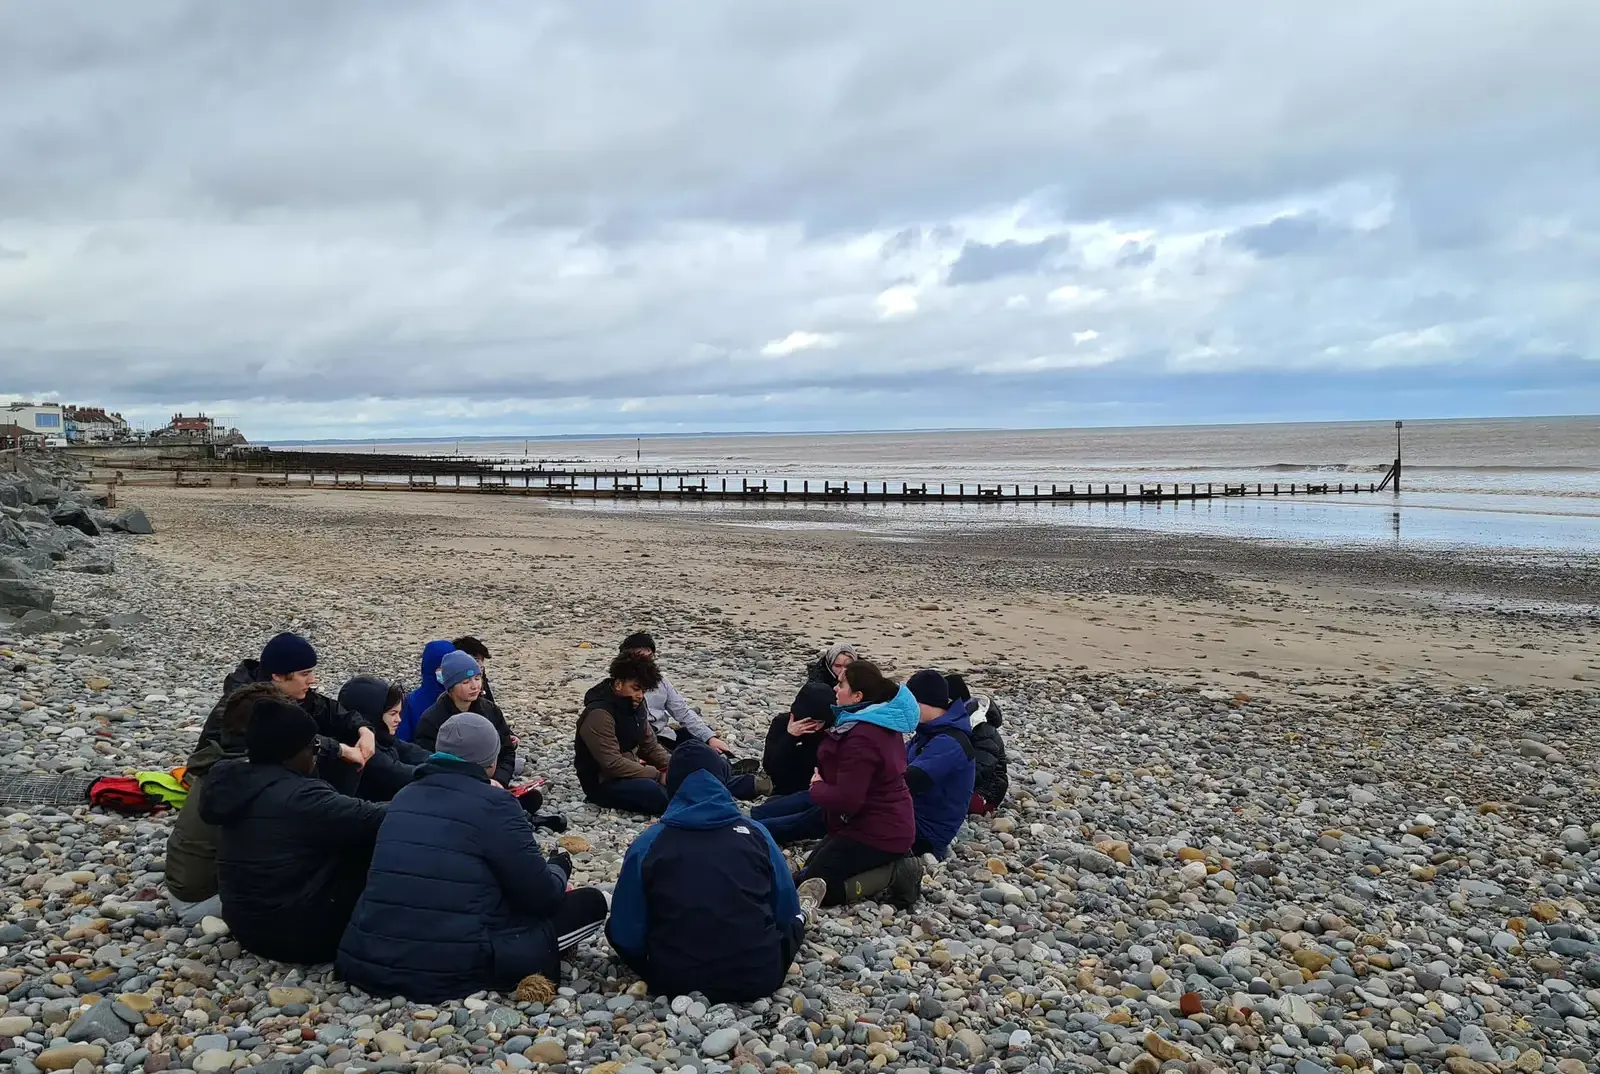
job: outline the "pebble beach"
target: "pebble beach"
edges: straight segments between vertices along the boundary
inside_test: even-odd
[[[627,631],[651,630],[666,674],[742,756],[758,756],[766,723],[788,704],[819,647],[847,639],[902,677],[924,665],[959,672],[1002,704],[1013,790],[996,816],[969,821],[911,913],[870,902],[821,912],[784,988],[758,1004],[709,1006],[694,996],[650,997],[602,941],[582,946],[545,1002],[491,993],[428,1008],[353,991],[325,967],[286,967],[244,954],[219,919],[181,928],[160,891],[170,816],[126,817],[77,804],[0,806],[0,1067],[93,1074],[345,1071],[813,1074],[826,1071],[1183,1071],[1587,1074],[1600,1060],[1600,767],[1600,624],[1593,564],[1511,564],[1287,552],[1201,541],[1029,535],[885,541],[861,534],[709,524],[705,519],[574,512],[484,496],[151,488],[118,490],[154,522],[154,535],[106,533],[78,552],[107,570],[48,572],[59,628],[34,632],[0,617],[0,757],[7,777],[116,773],[181,765],[230,668],[281,629],[304,633],[318,646],[324,693],[359,671],[415,684],[422,643],[472,632],[490,646],[489,680],[569,830],[576,883],[609,886],[643,820],[584,805],[571,766],[571,737],[580,699]]]

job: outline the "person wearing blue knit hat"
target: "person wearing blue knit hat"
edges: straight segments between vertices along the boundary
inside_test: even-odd
[[[458,650],[446,654],[441,661],[436,675],[443,692],[418,721],[413,743],[425,749],[434,751],[440,729],[449,718],[460,712],[473,712],[483,717],[495,728],[501,743],[491,778],[503,787],[509,787],[522,772],[523,762],[517,754],[517,741],[499,707],[483,695],[483,671],[477,661],[468,653]]]

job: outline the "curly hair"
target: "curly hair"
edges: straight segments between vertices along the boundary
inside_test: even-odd
[[[613,682],[631,682],[636,684],[643,690],[648,691],[661,684],[662,676],[654,658],[631,651],[625,651],[618,654],[611,662],[608,673]]]

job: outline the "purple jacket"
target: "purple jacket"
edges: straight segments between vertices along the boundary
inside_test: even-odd
[[[917,835],[913,801],[905,782],[906,764],[905,740],[901,733],[875,724],[858,721],[828,731],[817,750],[817,770],[822,778],[809,786],[813,804],[823,810],[829,835],[840,835],[891,854],[908,854]]]

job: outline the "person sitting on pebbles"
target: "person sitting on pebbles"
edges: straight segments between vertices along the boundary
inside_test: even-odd
[[[256,703],[246,734],[246,758],[221,761],[207,774],[200,818],[218,828],[217,876],[222,916],[241,945],[255,955],[288,963],[330,962],[364,885],[373,844],[386,811],[383,805],[340,794],[316,775],[318,723],[298,705],[269,698]]]
[[[477,662],[482,670],[483,686],[483,695],[491,705],[496,703],[487,672],[490,653],[485,643],[476,637],[468,635],[454,639],[451,644],[458,651],[465,652]]]
[[[607,678],[590,689],[585,696],[574,739],[574,767],[587,799],[596,805],[657,817],[666,811],[668,797],[664,787],[670,756],[656,739],[643,698],[660,683],[661,675],[653,659],[633,651],[622,651],[611,661]]]
[[[697,992],[713,1003],[742,1003],[769,996],[782,984],[804,938],[807,915],[820,901],[824,882],[810,879],[798,892],[781,851],[764,829],[743,816],[726,785],[731,774],[726,759],[707,745],[691,739],[672,753],[665,784],[671,801],[661,821],[639,834],[627,851],[613,895],[607,935],[614,949],[657,995],[674,996]]]
[[[844,668],[850,663],[860,658],[857,649],[852,645],[845,643],[835,643],[824,650],[817,660],[807,667],[807,681],[820,683],[831,689],[837,685]]]
[[[485,989],[512,993],[522,978],[536,974],[559,983],[561,956],[602,930],[608,910],[606,894],[592,887],[567,890],[574,864],[565,852],[542,854],[527,815],[511,793],[492,785],[490,777],[502,760],[499,730],[478,713],[453,714],[436,733],[436,751],[418,770],[416,779],[396,795],[380,830],[365,888],[338,948],[337,970],[344,979],[375,996],[403,995],[415,1003],[454,1001]]]
[[[809,789],[811,800],[823,813],[827,834],[808,857],[797,879],[823,878],[828,888],[822,905],[837,905],[886,894],[889,901],[908,908],[919,897],[923,863],[910,853],[916,837],[915,813],[906,781],[906,753],[903,735],[916,729],[921,711],[910,691],[888,679],[871,661],[855,660],[843,668],[835,688],[837,721],[818,748],[817,767]]]
[[[227,697],[218,740],[203,743],[185,762],[188,793],[169,835],[165,861],[165,877],[171,903],[182,925],[192,926],[206,916],[221,916],[217,874],[217,829],[201,818],[207,775],[219,762],[247,756],[247,732],[257,704],[268,699],[287,704],[289,700],[271,682],[252,682]]]
[[[966,818],[973,791],[975,776],[974,748],[969,733],[972,702],[951,700],[947,679],[938,671],[925,670],[914,673],[905,685],[919,704],[920,721],[907,747],[906,784],[912,796],[918,836],[912,852],[943,860]]]
[[[371,758],[376,747],[376,733],[366,721],[316,690],[318,654],[307,638],[291,633],[280,633],[266,643],[258,660],[246,659],[225,679],[223,697],[207,717],[196,749],[219,741],[227,698],[240,688],[254,682],[270,682],[315,720],[318,730],[316,773],[342,793],[357,794],[362,769]]]
[[[733,760],[729,748],[703,718],[663,676],[657,686],[646,692],[644,701],[652,729],[658,742],[670,753],[687,741],[697,741],[730,758],[729,790],[735,798],[746,800],[773,793],[771,778],[761,772],[761,763],[755,759]],[[658,658],[654,637],[647,632],[635,632],[624,639],[619,650],[647,657],[653,661]]]
[[[421,655],[419,684],[405,698],[402,705],[400,722],[395,736],[404,741],[410,742],[414,740],[418,723],[425,712],[438,700],[444,689],[438,678],[439,667],[445,656],[456,650],[455,644],[446,640],[434,640],[426,643]]]
[[[799,691],[788,713],[776,717],[769,728],[762,766],[772,775],[776,795],[751,808],[750,816],[764,826],[780,846],[821,838],[828,833],[822,810],[811,800],[809,789],[816,770],[819,746],[834,723],[835,689],[809,680]]]
[[[350,678],[339,691],[338,700],[342,706],[362,716],[376,731],[376,747],[372,758],[363,770],[359,786],[359,796],[371,801],[388,801],[413,779],[416,767],[429,758],[429,752],[414,743],[398,739],[396,733],[400,720],[404,694],[399,686],[376,677],[363,675]]]
[[[952,700],[973,702],[970,718],[970,738],[975,754],[976,768],[974,790],[968,809],[969,814],[984,815],[994,812],[1004,800],[1008,790],[1008,761],[1004,741],[1000,731],[1003,718],[998,702],[989,695],[973,695],[963,677],[957,674],[948,674],[946,678]]]
[[[498,706],[484,696],[482,669],[473,657],[458,650],[445,655],[440,663],[437,678],[444,691],[419,720],[413,742],[421,748],[431,751],[436,749],[436,737],[445,722],[458,713],[470,711],[482,716],[496,729],[501,744],[492,779],[503,787],[508,787],[522,774],[523,761],[517,754],[518,741]]]

